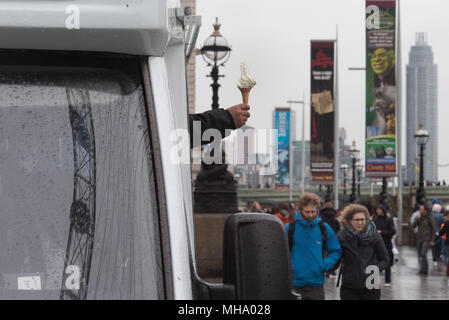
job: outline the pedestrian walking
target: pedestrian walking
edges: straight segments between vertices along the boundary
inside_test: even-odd
[[[250,212],[257,213],[263,213],[263,211],[261,206],[259,202],[258,201],[254,201],[251,205]]]
[[[385,268],[385,286],[391,286],[391,267],[394,263],[394,259],[392,239],[396,232],[393,220],[390,216],[387,216],[388,210],[384,204],[379,204],[376,208],[376,213],[373,221],[376,227],[378,233],[382,236],[389,258],[390,262],[389,266]]]
[[[288,235],[290,250],[294,289],[298,293],[305,299],[316,300],[325,300],[324,286],[324,272],[332,269],[341,256],[341,248],[336,235],[328,224],[324,223],[318,215],[318,210],[321,204],[321,199],[315,194],[309,193],[305,193],[299,198],[298,205],[299,212],[296,212],[295,221],[286,225],[286,231]],[[324,249],[328,253],[324,258]]]
[[[428,249],[432,247],[436,239],[436,228],[435,223],[430,214],[432,209],[428,206],[420,205],[420,213],[412,225],[413,228],[418,226],[418,255],[420,256],[421,264],[419,271],[420,274],[427,275],[428,273],[428,268],[427,253]]]
[[[295,213],[294,211],[288,202],[285,202],[280,204],[278,209],[278,213],[275,214],[281,221],[284,225],[294,221]]]
[[[338,236],[342,249],[341,268],[337,286],[342,275],[342,282],[340,290],[340,298],[343,300],[380,300],[381,296],[380,281],[380,272],[390,265],[388,254],[383,240],[381,236],[377,231],[374,222],[370,221],[368,209],[361,205],[353,204],[346,207],[341,216],[343,227],[339,232]]]
[[[416,203],[414,207],[414,210],[410,218],[410,227],[412,228],[414,236],[416,249],[417,253],[418,261],[418,265],[420,269],[420,257],[418,247],[418,227],[412,227],[413,224],[416,220],[420,213],[419,209],[420,205],[419,203]]]
[[[437,202],[438,203],[434,203],[432,207],[432,211],[431,215],[434,221],[436,228],[436,229],[437,234],[440,230],[441,226],[444,222],[443,218],[443,214],[441,213],[442,209],[441,205]],[[435,245],[432,248],[432,256],[435,268],[436,266],[437,268],[438,261],[441,255],[442,249],[442,242],[441,238],[440,238],[435,241]]]
[[[444,258],[444,262],[446,266],[446,275],[449,276],[449,206],[448,206],[445,211],[444,222],[439,232],[438,237],[442,241],[444,250],[443,253]]]
[[[327,223],[332,229],[336,235],[338,233],[341,227],[339,222],[337,218],[338,218],[337,212],[334,208],[332,201],[328,201],[324,203],[320,209],[319,214],[323,222]],[[332,269],[325,273],[326,278],[327,277],[336,277],[336,269],[338,269],[338,262]]]

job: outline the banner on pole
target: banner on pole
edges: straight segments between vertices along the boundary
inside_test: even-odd
[[[395,16],[396,10],[396,0],[366,0],[366,7],[366,123],[366,151],[365,156],[367,176],[396,176],[397,170],[396,112],[396,48],[395,44],[396,20]]]
[[[285,189],[290,187],[290,136],[291,132],[290,127],[290,120],[291,116],[289,108],[275,108],[275,129],[278,130],[277,153],[278,169],[275,178],[275,189]]]
[[[310,154],[310,159],[311,181],[323,184],[330,184],[334,182],[334,83],[334,53],[335,41],[311,41],[311,131]]]

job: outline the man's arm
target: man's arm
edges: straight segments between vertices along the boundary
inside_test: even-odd
[[[412,224],[412,226],[413,228],[417,227],[420,219],[420,216],[417,216]]]
[[[336,235],[335,234],[331,227],[327,224],[325,224],[326,228],[327,239],[326,242],[326,251],[328,252],[328,256],[323,260],[325,271],[330,270],[339,260],[341,256],[342,252],[342,250],[339,242]]]
[[[430,216],[431,227],[431,231],[432,235],[431,242],[435,242],[437,235],[437,231],[434,219],[431,217]]]
[[[244,104],[236,105],[227,109],[217,109],[211,110],[198,114],[189,115],[189,122],[190,144],[191,148],[212,142],[213,141],[202,141],[202,137],[204,132],[209,129],[214,129],[218,130],[222,138],[226,138],[226,130],[233,130],[242,127],[246,122],[250,115],[249,112],[249,106]]]

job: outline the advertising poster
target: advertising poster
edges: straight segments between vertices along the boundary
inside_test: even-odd
[[[278,132],[277,150],[278,154],[277,153],[278,168],[275,179],[275,188],[282,189],[289,188],[290,184],[290,117],[290,108],[275,108],[275,128]]]
[[[394,0],[374,1],[366,0],[366,7],[366,106],[366,176],[395,176],[397,170],[396,161],[396,76],[395,72],[396,66],[395,33],[396,24],[395,20],[396,4]]]
[[[334,41],[311,41],[311,132],[310,159],[311,181],[322,184],[328,184],[333,183],[334,179]]]

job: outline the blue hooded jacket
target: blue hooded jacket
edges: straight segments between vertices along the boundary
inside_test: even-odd
[[[324,272],[330,270],[339,260],[342,252],[340,244],[335,234],[330,226],[326,222],[325,225],[327,235],[325,248],[328,253],[327,257],[323,259],[322,240],[321,230],[319,225],[320,217],[310,222],[306,220],[297,212],[295,219],[296,224],[293,237],[294,243],[291,253],[291,261],[293,277],[293,284],[296,286],[324,286]],[[288,235],[289,223],[285,226]]]

